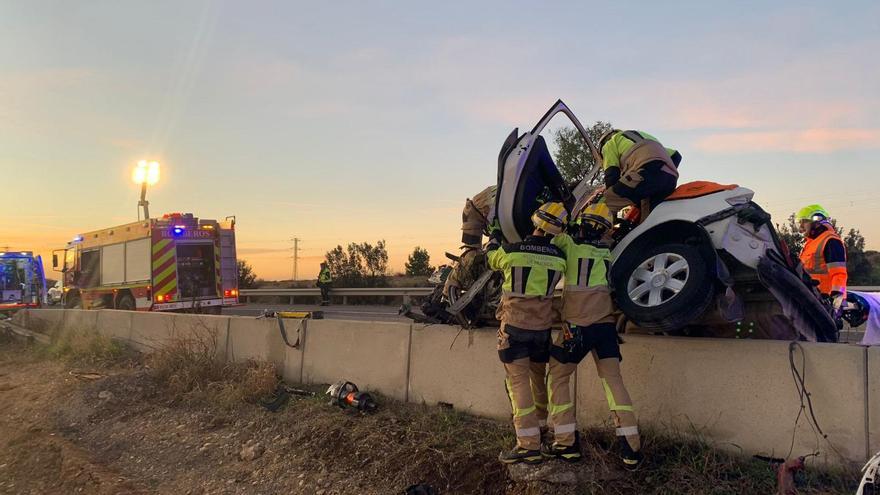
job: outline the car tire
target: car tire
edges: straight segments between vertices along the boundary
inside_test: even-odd
[[[136,304],[134,299],[131,294],[127,294],[120,295],[116,302],[116,309],[121,310],[132,311],[136,311]]]
[[[612,285],[616,302],[627,317],[644,329],[656,332],[674,332],[697,320],[706,312],[714,297],[714,282],[709,262],[696,246],[677,243],[657,245],[646,250],[631,249],[623,253],[612,268]]]
[[[82,301],[79,295],[77,294],[68,297],[65,305],[65,309],[83,309]]]

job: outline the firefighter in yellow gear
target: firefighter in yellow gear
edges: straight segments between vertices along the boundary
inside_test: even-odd
[[[592,353],[615,424],[625,468],[635,469],[641,462],[640,438],[632,403],[621,376],[620,365],[621,357],[615,322],[616,310],[611,297],[608,278],[611,253],[602,236],[612,227],[612,214],[605,203],[597,203],[586,207],[565,233],[555,236],[552,242],[564,252],[567,258],[563,299],[564,330],[551,348],[548,383],[549,415],[548,424],[554,434],[554,442],[543,445],[542,454],[574,462],[581,458],[575,411],[569,384],[571,375],[587,353]]]
[[[507,375],[506,384],[513,412],[513,421],[518,444],[511,450],[500,454],[499,459],[505,463],[524,463],[535,464],[543,461],[541,450],[541,416],[546,414],[546,365],[549,359],[551,339],[551,327],[554,322],[553,293],[566,268],[565,254],[551,242],[552,237],[563,232],[567,216],[563,204],[553,202],[542,205],[532,216],[534,232],[518,243],[503,244],[500,226],[495,222],[490,229],[490,241],[486,249],[490,268],[504,273],[502,301],[496,314],[500,322],[497,350]]]
[[[483,235],[488,230],[489,222],[495,202],[497,186],[491,185],[470,198],[466,200],[462,213],[462,243],[459,261],[454,265],[453,270],[447,278],[444,288],[444,294],[449,295],[452,289],[466,290],[481,274],[484,269],[484,254],[482,250]]]
[[[603,201],[607,204],[613,216],[626,206],[633,205],[642,208],[644,214],[672,193],[676,188],[679,175],[678,168],[681,161],[681,155],[677,150],[663,147],[655,137],[643,131],[612,129],[604,133],[600,138],[598,147],[602,158],[605,175],[605,188]]]
[[[817,203],[800,209],[795,217],[799,224],[799,229],[805,236],[805,245],[800,254],[800,259],[811,278],[818,283],[819,292],[832,299],[835,309],[839,311],[845,300],[848,274],[847,269],[847,256],[845,246],[831,221],[830,213]]]

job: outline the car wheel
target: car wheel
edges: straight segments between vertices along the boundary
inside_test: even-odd
[[[121,310],[133,311],[136,310],[136,304],[134,298],[129,294],[123,294],[117,299],[116,304],[116,309]]]
[[[670,332],[680,329],[701,317],[713,300],[714,284],[708,262],[696,247],[685,244],[666,244],[655,246],[647,250],[632,250],[623,254],[615,263],[612,270],[612,282],[617,304],[626,315],[639,326],[651,331]]]
[[[77,295],[71,295],[67,300],[65,306],[66,309],[83,309],[82,299]]]

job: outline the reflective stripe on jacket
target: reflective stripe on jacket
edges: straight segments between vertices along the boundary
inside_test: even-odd
[[[829,295],[835,292],[845,294],[847,281],[846,257],[842,260],[825,260],[825,249],[829,241],[833,239],[843,244],[843,241],[832,226],[826,224],[824,232],[813,238],[807,238],[803,249],[800,255],[800,259],[812,279],[819,282],[818,289],[823,294]]]
[[[550,328],[554,321],[552,298],[556,286],[566,270],[565,255],[559,248],[553,245],[549,237],[530,236],[518,243],[501,245],[498,237],[501,233],[495,232],[486,248],[489,267],[494,270],[502,271],[504,275],[502,299],[496,314],[503,323],[530,330],[545,330]]]
[[[585,327],[597,323],[615,322],[613,315],[615,311],[609,288],[608,276],[611,254],[608,248],[586,243],[579,243],[566,233],[554,237],[553,241],[566,255],[565,283],[563,297],[563,311],[564,319],[571,324]]]
[[[497,242],[490,242],[487,254],[490,268],[503,272],[504,276],[503,290],[505,294],[516,296],[537,297],[552,297],[555,287],[564,274],[566,267],[566,260],[565,255],[558,247],[553,245],[549,237],[529,236],[524,240],[516,243],[502,245]]]

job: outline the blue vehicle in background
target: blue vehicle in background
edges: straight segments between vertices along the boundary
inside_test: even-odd
[[[22,308],[36,308],[48,305],[46,283],[41,256],[35,256],[29,251],[14,252],[10,251],[0,251],[0,314],[10,314]]]

